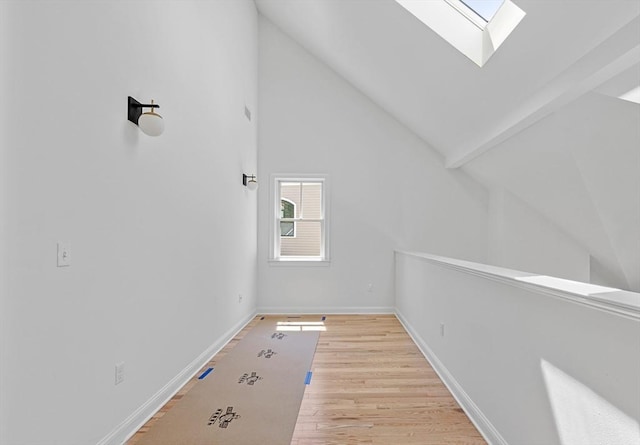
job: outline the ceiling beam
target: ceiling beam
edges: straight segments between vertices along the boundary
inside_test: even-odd
[[[458,168],[532,125],[605,82],[640,62],[640,43],[637,38],[640,27],[640,16],[636,18],[584,56],[540,90],[518,109],[504,120],[501,126],[489,133],[456,149],[445,161],[446,168]]]

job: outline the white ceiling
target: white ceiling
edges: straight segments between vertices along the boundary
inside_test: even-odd
[[[255,0],[259,11],[308,50],[445,156],[449,167],[458,167],[563,105],[631,67],[640,60],[640,47],[637,30],[640,2],[625,0],[514,0],[528,14],[482,69],[465,57],[393,0]]]

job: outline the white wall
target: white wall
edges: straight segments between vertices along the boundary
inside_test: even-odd
[[[535,210],[519,199],[503,189],[492,189],[490,193],[489,218],[489,248],[488,263],[498,266],[585,282],[590,282],[590,254],[584,247]]]
[[[7,270],[6,266],[5,225],[5,218],[6,212],[5,208],[7,184],[6,183],[7,173],[4,147],[8,144],[8,124],[7,119],[9,110],[4,106],[0,105],[0,443],[6,435],[5,413],[7,408],[3,395],[8,382],[5,377],[4,363],[6,363],[6,353],[9,343],[9,332],[6,328],[7,318],[6,302]],[[4,12],[4,5],[0,2],[0,60],[5,60],[4,55],[8,53],[9,42],[8,28],[9,23],[8,16]],[[0,104],[4,101],[5,87],[8,78],[7,73],[8,65],[0,62]]]
[[[261,17],[259,21],[259,92],[261,117],[259,125],[259,171],[261,182],[259,193],[259,261],[260,307],[267,310],[334,311],[363,310],[391,310],[393,306],[393,249],[401,247],[486,262],[487,243],[487,191],[461,172],[446,170],[439,155],[420,139],[275,27],[271,22]],[[329,266],[274,266],[268,263],[269,223],[269,176],[275,173],[329,174],[331,218],[331,262]]]
[[[640,378],[640,324],[636,310],[633,316],[580,304],[533,285],[518,285],[516,280],[486,277],[486,265],[471,272],[399,252],[396,257],[396,302],[398,314],[422,349],[492,443],[518,445],[623,444],[640,444]],[[441,336],[441,324],[446,325]]]
[[[257,15],[253,1],[220,1],[140,2],[96,1],[0,2],[2,75],[0,87],[2,127],[3,190],[0,194],[2,258],[8,263],[2,274],[2,336],[5,340],[0,370],[2,377],[2,410],[0,442],[9,445],[89,445],[101,440],[208,348],[218,344],[254,312],[256,304],[256,265],[257,197],[241,185],[241,173],[256,170],[257,64]],[[128,94],[144,102],[155,99],[166,122],[165,134],[157,138],[148,138],[125,119]],[[56,268],[56,242],[62,240],[71,244],[72,267]],[[125,361],[125,382],[114,387],[114,364]],[[245,103],[253,112],[254,122],[248,122],[244,116]]]
[[[640,291],[640,149],[640,105],[619,99],[592,93],[588,93],[527,128],[465,165],[463,169],[488,186],[505,189],[541,215],[582,246],[594,258],[592,282],[634,291]],[[556,253],[556,248],[548,252],[550,256]],[[518,264],[505,266],[517,268]]]
[[[640,104],[597,94],[588,94],[566,108],[559,116],[562,132],[571,136],[565,146],[570,151],[580,173],[585,189],[589,195],[610,245],[615,254],[615,258],[628,284],[627,289],[640,293],[640,148]]]

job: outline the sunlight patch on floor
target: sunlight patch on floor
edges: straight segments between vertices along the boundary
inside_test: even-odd
[[[300,321],[294,322],[277,322],[277,331],[326,331],[326,327],[323,321],[318,322]]]

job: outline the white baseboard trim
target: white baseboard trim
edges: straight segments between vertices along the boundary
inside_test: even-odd
[[[277,306],[279,307],[260,307],[256,310],[258,314],[285,314],[313,314],[324,315],[331,314],[335,315],[342,314],[395,314],[395,307],[283,307]]]
[[[227,331],[219,340],[215,342],[194,360],[147,401],[121,423],[111,432],[99,441],[96,445],[122,445],[129,439],[165,404],[216,354],[239,332],[258,314],[254,311],[250,316],[246,317],[239,322]]]
[[[404,316],[396,309],[395,312],[396,316],[422,353],[461,407],[484,438],[491,445],[508,445],[507,441],[502,437],[498,431],[484,414],[468,395],[457,381],[435,354],[422,339]]]

